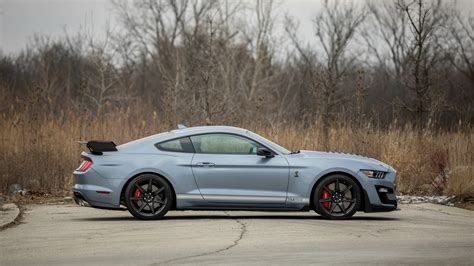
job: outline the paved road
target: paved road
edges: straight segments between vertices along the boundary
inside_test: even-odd
[[[139,221],[131,217],[127,211],[107,211],[68,205],[45,205],[28,207],[22,224],[0,231],[0,265],[31,265],[72,264],[123,265],[196,264],[340,264],[352,263],[359,264],[373,263],[394,264],[459,264],[474,265],[474,212],[456,208],[425,204],[401,205],[402,211],[376,214],[357,214],[352,221],[332,221],[324,220],[314,213],[238,212],[170,212],[163,221]]]

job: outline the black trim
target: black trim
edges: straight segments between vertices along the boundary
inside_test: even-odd
[[[190,138],[191,137],[185,136],[187,137],[183,137],[171,139],[154,144],[154,146],[158,149],[162,151],[172,152],[189,153],[195,153],[195,150]],[[179,139],[182,150],[178,150],[166,148],[162,146],[162,145],[172,141],[175,141]]]
[[[388,212],[398,210],[397,205],[392,206],[374,205],[370,205],[369,203],[369,207],[364,210],[364,212]]]
[[[367,211],[369,204],[370,206],[370,201],[368,197],[368,195],[366,191],[366,190],[361,187],[361,189],[363,193],[363,196],[362,194],[363,199],[362,203],[359,208],[359,211]]]
[[[376,205],[371,204],[367,193],[365,189],[363,189],[364,202],[364,206],[360,206],[362,207],[358,210],[362,210],[365,212],[388,212],[397,210],[397,203],[395,200],[393,206]],[[393,203],[388,203],[391,204]]]
[[[276,155],[274,153],[266,148],[265,148],[262,147],[257,149],[257,155],[261,156],[265,156],[267,158],[272,158]]]
[[[116,147],[116,144],[112,141],[107,141],[91,140],[93,141],[81,142],[79,143],[84,144],[85,144],[92,154],[98,155],[102,155],[104,151],[105,152],[109,152],[118,151]]]

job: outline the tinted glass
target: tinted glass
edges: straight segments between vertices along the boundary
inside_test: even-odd
[[[172,140],[165,142],[159,143],[155,145],[158,149],[165,151],[180,152],[184,152],[193,153],[194,149],[189,138],[185,137],[186,138],[183,138]]]
[[[235,135],[225,134],[208,134],[206,135],[202,135],[192,136],[191,139],[193,145],[197,153],[227,154],[257,154],[257,149],[262,147],[261,145],[249,139]]]

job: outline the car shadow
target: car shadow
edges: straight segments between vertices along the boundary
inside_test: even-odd
[[[303,215],[168,215],[159,220],[154,221],[181,220],[236,220],[234,219],[243,220],[319,220],[336,221],[334,222],[343,221],[396,221],[400,219],[392,217],[370,216],[355,216],[348,220],[327,220],[321,216],[313,215],[315,216]],[[129,221],[131,220],[140,221],[132,216],[116,216],[114,217],[98,217],[76,218],[73,220],[82,221],[92,221],[97,222],[104,221]]]

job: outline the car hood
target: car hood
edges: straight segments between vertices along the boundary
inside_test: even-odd
[[[373,166],[373,170],[388,171],[395,171],[390,166],[378,160],[364,156],[355,154],[336,152],[327,152],[315,151],[301,150],[299,154],[302,158],[319,159],[332,159],[347,160],[359,162],[363,164],[367,164]]]

